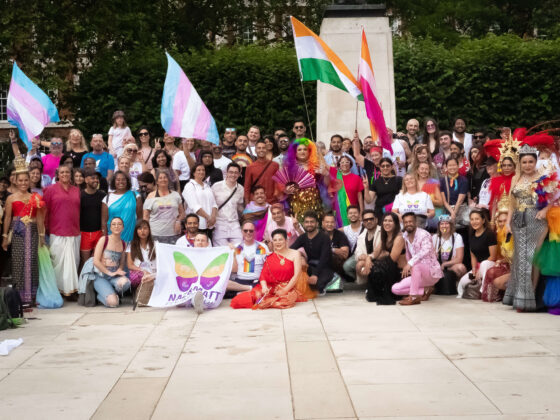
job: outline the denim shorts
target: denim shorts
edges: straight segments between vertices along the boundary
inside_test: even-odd
[[[97,293],[97,298],[103,305],[107,306],[106,300],[107,296],[114,294],[121,295],[126,291],[130,289],[130,280],[127,281],[122,288],[118,287],[117,283],[121,276],[116,276],[112,277],[102,274],[97,273],[96,277],[94,281],[94,288]]]

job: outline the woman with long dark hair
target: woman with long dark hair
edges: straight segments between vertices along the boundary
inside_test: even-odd
[[[439,130],[437,121],[433,118],[429,117],[424,120],[424,127],[422,137],[424,145],[425,143],[428,147],[429,153],[431,154],[432,158],[440,152],[439,141]]]
[[[389,213],[384,215],[381,221],[381,238],[375,249],[371,258],[372,262],[371,268],[368,277],[368,288],[366,294],[366,299],[370,302],[375,302],[379,305],[391,305],[395,304],[397,297],[392,293],[391,289],[394,284],[400,281],[400,269],[406,265],[405,248],[405,244],[404,239],[400,231],[400,225],[398,216],[394,213]]]
[[[159,172],[166,172],[170,181],[169,188],[173,191],[180,192],[180,185],[179,178],[175,172],[172,168],[172,157],[163,149],[155,151],[154,155],[151,161],[153,169],[151,170],[153,177],[157,180]]]
[[[156,260],[155,245],[152,236],[149,222],[145,220],[139,220],[136,225],[134,232],[133,238],[127,249],[127,264],[129,272],[129,277],[131,282],[131,286],[135,288],[145,281],[153,281],[156,270]]]
[[[376,217],[380,220],[383,214],[391,212],[394,200],[396,196],[402,188],[402,178],[395,175],[393,168],[393,162],[388,158],[382,158],[379,163],[380,172],[381,172],[379,177],[373,181],[371,191],[369,187],[369,182],[364,184],[364,192],[365,202],[369,204],[375,200],[375,207],[374,209]]]

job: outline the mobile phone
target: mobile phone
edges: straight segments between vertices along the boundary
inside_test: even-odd
[[[504,242],[509,242],[511,240],[512,234],[510,231],[506,236],[506,241]]]

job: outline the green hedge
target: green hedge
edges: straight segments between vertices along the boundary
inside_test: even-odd
[[[252,123],[261,126],[265,132],[280,127],[291,129],[294,118],[306,116],[294,49],[289,46],[266,47],[249,46],[196,51],[185,53],[170,52],[186,73],[217,122],[220,133],[226,127],[237,127],[239,131],[246,131]],[[160,136],[163,131],[160,122],[161,99],[167,66],[164,51],[157,49],[144,49],[114,57],[102,57],[82,77],[73,99],[73,107],[76,111],[76,125],[86,133],[107,132],[113,110],[124,109],[131,128],[135,129],[146,123]],[[316,88],[315,83],[304,83],[312,121],[314,123]]]
[[[394,58],[397,120],[401,129],[408,118],[432,116],[439,120],[442,127],[450,127],[452,118],[465,115],[471,128],[478,126],[495,127],[499,125],[518,126],[531,126],[538,122],[552,119],[560,115],[560,40],[551,41],[533,40],[526,41],[514,36],[489,36],[480,40],[465,40],[450,50],[429,40],[418,41],[394,40]]]

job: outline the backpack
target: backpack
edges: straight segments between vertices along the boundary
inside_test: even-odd
[[[14,328],[16,325],[13,318],[23,318],[23,307],[19,293],[14,288],[8,287],[0,287],[0,331],[9,328]]]

